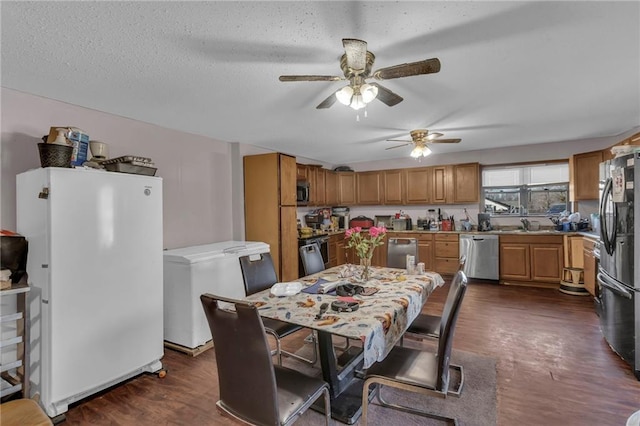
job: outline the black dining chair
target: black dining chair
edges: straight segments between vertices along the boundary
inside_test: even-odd
[[[464,374],[462,367],[453,365],[450,361],[454,331],[463,297],[467,287],[467,279],[463,271],[457,271],[451,285],[453,289],[448,294],[444,308],[440,325],[440,335],[436,352],[399,346],[395,346],[383,361],[375,364],[364,373],[364,382],[362,402],[362,424],[367,425],[367,413],[369,401],[369,389],[371,385],[376,385],[375,393],[379,402],[382,406],[407,412],[414,414],[457,424],[456,419],[423,410],[415,407],[389,403],[381,395],[382,389],[386,386],[430,396],[445,398],[449,395],[460,396],[464,383]],[[450,369],[458,370],[460,376],[459,383],[455,389],[450,389]]]
[[[428,338],[439,338],[441,317],[440,315],[436,315],[420,313],[409,326],[405,333],[411,336],[419,339]],[[459,264],[458,271],[463,271],[466,260],[466,255],[462,254],[459,259]],[[453,286],[449,288],[449,292],[453,291]],[[401,346],[403,343],[403,339],[401,339]]]
[[[415,263],[417,266],[418,260],[418,248],[417,239],[413,238],[390,238],[388,242],[387,255],[387,267],[405,269],[407,265],[406,255],[412,255],[415,257]]]
[[[304,276],[309,275],[325,270],[324,261],[319,246],[316,242],[299,247],[299,251],[304,271]]]
[[[241,256],[239,259],[245,288],[245,292],[247,296],[263,291],[270,288],[277,282],[277,278],[272,258],[269,252],[260,254]],[[308,359],[288,351],[283,350],[281,346],[281,339],[304,328],[302,326],[274,319],[263,318],[265,331],[274,337],[276,345],[276,350],[272,353],[278,357],[278,364],[282,365],[282,355],[284,355],[312,365],[316,363],[318,358],[316,339],[312,332],[311,343],[313,346],[313,359]]]
[[[200,298],[212,335],[217,368],[220,398],[216,404],[221,410],[246,423],[257,425],[292,425],[319,397],[324,397],[325,424],[330,425],[330,397],[328,384],[322,380],[288,368],[273,364],[264,326],[256,306],[250,303],[204,293]],[[219,307],[219,301],[234,304],[236,310],[227,310]]]

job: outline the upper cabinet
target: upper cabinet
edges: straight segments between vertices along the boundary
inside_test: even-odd
[[[570,201],[591,200],[597,200],[599,197],[599,164],[604,160],[603,155],[603,151],[594,151],[571,156],[569,164],[570,170]]]
[[[335,206],[339,204],[338,191],[338,180],[337,173],[331,170],[324,170],[325,178],[325,201],[326,205],[331,206]]]
[[[385,170],[381,172],[382,176],[383,190],[383,204],[388,205],[397,205],[404,204],[404,175],[403,170]]]
[[[362,205],[378,205],[382,204],[383,198],[383,183],[382,181],[383,173],[378,171],[370,171],[366,172],[362,172],[356,173],[357,204]]]
[[[405,204],[429,204],[431,201],[430,193],[431,195],[432,168],[428,167],[423,167],[419,168],[405,169],[406,193]]]
[[[453,195],[451,190],[452,172],[452,166],[435,166],[437,167],[432,167],[433,171],[432,185],[431,202],[435,204],[453,202]]]
[[[477,203],[480,199],[480,170],[479,163],[468,163],[466,164],[458,164],[453,166],[453,185],[454,203]]]
[[[308,179],[308,167],[306,164],[302,164],[296,163],[296,167],[297,179]]]
[[[319,166],[309,166],[308,170],[310,186],[310,200],[309,204],[316,206],[325,206],[325,175],[324,170]]]
[[[340,205],[354,205],[357,203],[356,196],[356,173],[352,172],[338,172],[338,201]]]
[[[408,205],[477,203],[480,198],[480,175],[478,162],[465,164],[357,172],[340,172],[324,169],[319,166],[298,164],[297,169],[298,178],[306,178],[310,184],[310,206],[361,205]]]

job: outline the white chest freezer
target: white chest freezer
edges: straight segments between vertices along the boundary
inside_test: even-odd
[[[245,298],[245,293],[242,274],[238,257],[254,254],[267,253],[271,250],[267,243],[244,241],[227,241],[181,248],[164,251],[164,339],[169,342],[193,349],[213,339],[200,300],[200,294],[209,293],[234,298]]]

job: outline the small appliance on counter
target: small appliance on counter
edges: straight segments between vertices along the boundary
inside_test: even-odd
[[[412,222],[411,218],[400,218],[398,219],[393,219],[393,229],[394,231],[403,230],[411,230],[412,228]]]
[[[338,225],[340,229],[346,229],[349,227],[350,217],[349,213],[350,211],[349,207],[332,207],[332,215],[338,217]]]
[[[375,218],[375,226],[380,227],[382,226],[386,228],[392,228],[393,225],[392,220],[392,216],[390,215],[383,215],[385,216],[376,215]]]
[[[487,231],[491,231],[492,229],[491,223],[490,220],[490,214],[486,213],[478,213],[478,231],[484,232]]]
[[[357,227],[364,228],[362,229],[367,229],[375,225],[373,219],[369,218],[365,216],[358,216],[350,220],[349,225],[350,228]]]
[[[321,213],[310,213],[304,216],[306,226],[311,228],[314,229],[320,229],[324,219]]]

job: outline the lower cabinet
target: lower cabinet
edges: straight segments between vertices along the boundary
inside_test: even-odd
[[[583,279],[585,288],[592,296],[596,296],[597,268],[597,261],[593,253],[596,242],[594,239],[584,237],[583,240],[583,253],[584,275]]]
[[[344,264],[346,261],[345,253],[345,249],[344,232],[340,232],[329,236],[328,247],[329,267],[332,267]]]
[[[436,233],[434,237],[434,270],[442,275],[454,275],[458,269],[459,265],[459,241],[457,233]],[[425,268],[428,270],[427,266],[425,261]]]
[[[500,281],[504,283],[525,284],[536,284],[546,286],[554,286],[559,285],[562,275],[564,253],[562,236],[539,236],[529,235],[525,236],[513,235],[500,235]]]

